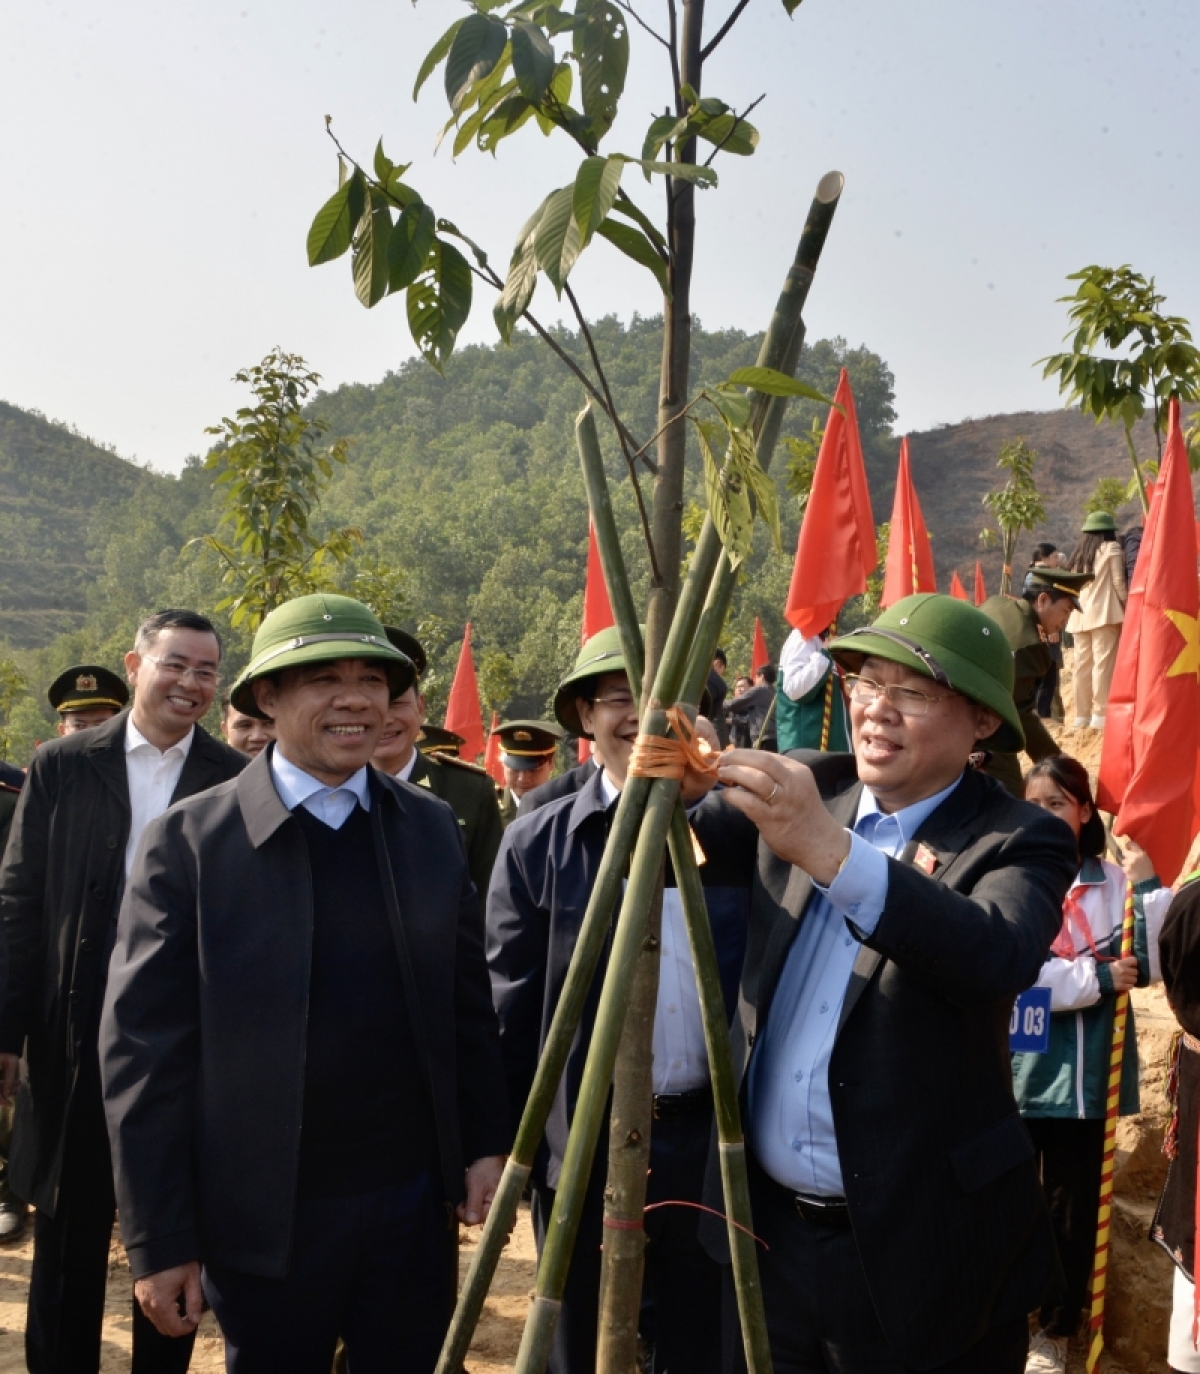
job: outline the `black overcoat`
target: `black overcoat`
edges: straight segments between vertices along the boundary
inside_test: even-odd
[[[20,796],[0,874],[0,911],[10,964],[0,1018],[0,1052],[27,1055],[28,1083],[18,1094],[8,1180],[14,1192],[51,1216],[56,1208],[67,1119],[84,1044],[95,1032],[115,919],[124,885],[124,861],[131,820],[124,745],[128,710],[99,726],[47,742],[37,750]],[[247,758],[197,728],[172,799],[185,798],[237,775]]]
[[[270,768],[271,746],[235,780],[173,807],[148,827],[121,912],[100,1033],[101,1060],[123,1238],[135,1277],[198,1259],[254,1275],[281,1277],[287,1273],[299,1156],[313,931],[312,884],[303,832],[276,792]],[[371,826],[421,1069],[433,1104],[445,1198],[453,1204],[463,1197],[465,1165],[481,1157],[504,1154],[510,1143],[497,1022],[491,1001],[479,902],[469,876],[460,826],[448,806],[427,791],[371,771]]]
[[[968,769],[957,788],[927,817],[901,859],[888,859],[888,890],[878,925],[859,950],[843,1003],[830,1062],[829,1087],[846,1198],[866,1279],[888,1343],[905,1366],[924,1370],[947,1362],[978,1341],[991,1326],[1034,1310],[1058,1275],[1053,1235],[1029,1136],[1013,1097],[1007,1027],[1014,997],[1034,983],[1062,922],[1061,904],[1079,868],[1075,839],[1062,821],[1010,795],[992,779]],[[743,1083],[790,948],[814,892],[811,879],[760,844],[738,1018],[733,1031],[734,1068]],[[797,751],[788,756],[810,764],[829,813],[847,827],[854,825],[862,789],[853,756]],[[707,1199],[720,1206],[720,1182],[712,1160]],[[726,1255],[723,1230],[705,1228],[710,1248]]]

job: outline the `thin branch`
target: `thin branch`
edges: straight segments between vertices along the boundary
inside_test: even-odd
[[[710,166],[715,157],[725,146],[734,135],[737,129],[749,113],[753,111],[765,98],[766,92],[735,117],[734,121],[725,137],[715,147],[703,165],[707,167]]]
[[[652,578],[656,581],[660,580],[650,522],[637,474],[635,460],[631,453],[623,427],[616,418],[616,406],[604,371],[599,359],[592,335],[574,294],[569,285],[564,282],[564,288],[585,340],[596,372],[608,401],[609,413],[616,428],[621,449],[626,461],[638,508],[651,567]]]
[[[617,7],[629,14],[640,27],[652,38],[663,46],[669,49],[670,45],[669,41],[652,28],[636,11],[629,0],[612,0]]]
[[[749,0],[739,0],[725,22],[710,41],[701,50],[700,56],[702,62],[710,55],[729,33],[749,4]]]

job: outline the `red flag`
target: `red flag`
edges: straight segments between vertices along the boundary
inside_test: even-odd
[[[760,618],[756,616],[755,621],[751,670],[752,674],[762,667],[769,665],[772,661],[766,645]]]
[[[931,546],[918,499],[910,475],[907,437],[901,441],[899,467],[892,514],[881,605],[886,608],[912,593],[937,591]]]
[[[974,603],[978,608],[987,599],[987,595],[981,561],[977,559],[975,567],[974,596]]]
[[[500,757],[500,738],[497,732],[499,724],[499,717],[497,712],[493,710],[491,725],[487,740],[484,758],[484,768],[491,778],[501,787],[506,786],[506,779]]]
[[[614,625],[615,621],[606,586],[593,522],[589,515],[589,539],[582,625],[582,639],[584,643],[602,630]]]
[[[1198,756],[1200,749],[1200,585],[1197,580],[1194,501],[1177,400],[1170,401],[1168,439],[1129,594],[1107,712],[1097,794],[1099,805],[1115,814],[1115,833],[1129,835],[1146,850],[1163,882],[1174,882],[1197,830]]]
[[[952,572],[949,589],[949,595],[954,598],[968,601],[969,599],[965,587],[960,578],[956,569]]]
[[[448,701],[444,726],[463,737],[464,742],[459,751],[461,758],[474,762],[484,750],[482,713],[471,649],[471,625],[468,621]]]
[[[846,599],[866,591],[866,580],[877,564],[875,529],[849,376],[843,368],[835,395],[836,406],[830,412],[814,472],[811,492],[799,534],[796,556],[784,613],[788,622],[807,638],[818,633],[834,620]]]

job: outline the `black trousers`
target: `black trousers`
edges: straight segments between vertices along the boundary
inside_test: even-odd
[[[53,1217],[36,1212],[26,1337],[27,1366],[31,1374],[96,1374],[100,1367],[101,1337],[110,1249],[116,1208],[111,1156],[102,1103],[97,1052],[93,1046],[82,1062],[68,1121],[58,1203]],[[186,1374],[196,1336],[173,1338],[160,1335],[133,1300],[133,1374]]]
[[[1075,1336],[1088,1299],[1097,1232],[1104,1131],[1104,1119],[1024,1118],[1032,1136],[1065,1277],[1065,1287],[1057,1301],[1044,1305],[1039,1314],[1040,1324],[1056,1336]]]
[[[664,1206],[648,1212],[645,1219],[647,1242],[641,1327],[643,1337],[654,1343],[654,1374],[718,1374],[721,1360],[720,1268],[701,1247],[697,1234],[700,1214],[694,1207]],[[594,1374],[596,1359],[599,1286],[602,1260],[603,1192],[607,1169],[606,1151],[601,1147],[590,1183],[567,1279],[549,1363],[549,1374]],[[712,1126],[712,1110],[674,1119],[653,1122],[647,1205],[675,1201],[700,1202]],[[534,1184],[531,1213],[540,1257],[555,1195],[554,1190]]]
[[[891,1351],[876,1314],[852,1229],[817,1224],[801,1219],[793,1203],[750,1161],[750,1174],[754,1229],[767,1248],[759,1248],[758,1255],[774,1374],[916,1374],[913,1367],[905,1364]],[[926,1370],[921,1374],[1023,1374],[1028,1346],[1028,1321],[1024,1315],[993,1327],[980,1342],[951,1361]],[[726,1320],[728,1369],[744,1374],[745,1365],[735,1321]],[[725,1266],[724,1304],[729,1315],[734,1311],[732,1268]]]
[[[449,1214],[428,1174],[422,1174],[404,1183],[358,1196],[297,1200],[291,1260],[285,1279],[262,1278],[209,1264],[203,1271],[203,1289],[226,1339],[226,1374],[330,1374],[338,1338],[345,1340],[348,1374],[432,1374],[452,1311],[446,1275],[451,1237]]]

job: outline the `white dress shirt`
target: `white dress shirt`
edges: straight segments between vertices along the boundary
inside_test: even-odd
[[[652,1085],[655,1094],[684,1092],[706,1086],[711,1081],[695,972],[680,895],[677,888],[667,887],[663,894],[659,982],[652,1042]],[[605,770],[601,784],[606,803],[610,805],[619,797],[619,791]]]
[[[125,753],[127,780],[131,812],[131,824],[125,855],[125,876],[129,878],[144,828],[167,809],[183,768],[194,737],[194,725],[182,739],[164,751],[160,751],[143,736],[130,717],[126,722]]]
[[[394,775],[397,780],[405,781],[409,781],[414,770],[417,760],[419,751],[415,747],[407,763]]]
[[[316,818],[335,830],[340,828],[352,814],[357,804],[367,811],[371,810],[367,765],[363,766],[336,788],[332,788],[291,763],[275,745],[270,758],[273,781],[284,804],[290,811],[301,805]]]

